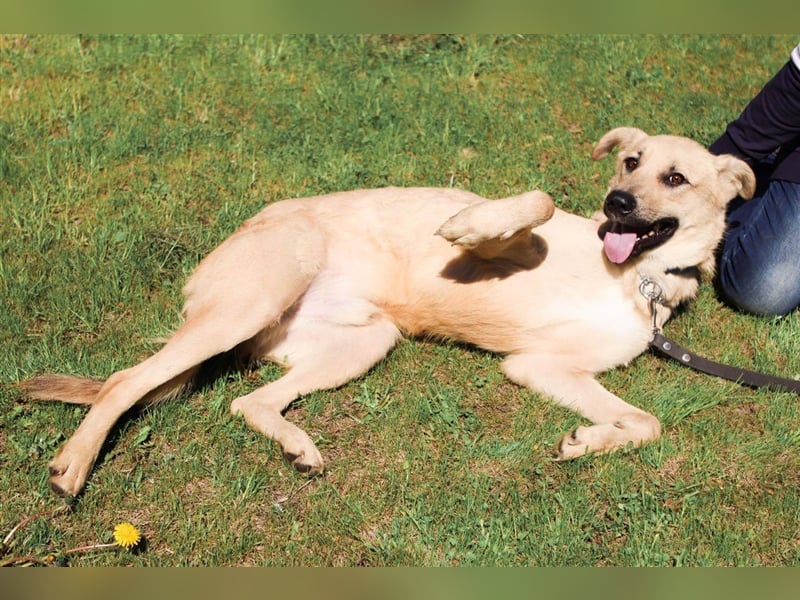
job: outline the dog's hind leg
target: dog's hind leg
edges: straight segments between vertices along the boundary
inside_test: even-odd
[[[311,475],[319,474],[324,468],[323,458],[308,434],[284,418],[282,414],[292,401],[302,395],[318,390],[335,388],[361,375],[387,355],[402,335],[393,323],[378,313],[371,316],[366,324],[348,325],[324,322],[303,323],[291,326],[286,341],[274,353],[281,356],[284,351],[289,368],[283,377],[247,395],[233,400],[230,412],[242,415],[251,427],[277,442],[281,447],[285,458],[299,471]]]
[[[483,259],[491,259],[518,254],[531,246],[531,230],[543,224],[551,218],[555,209],[552,199],[548,194],[540,191],[533,191],[498,200],[488,200],[469,205],[450,218],[438,229],[437,234],[454,244],[460,246]]]
[[[81,490],[111,428],[122,414],[143,398],[173,381],[183,381],[187,374],[207,359],[231,349],[254,336],[278,320],[308,287],[317,272],[308,265],[318,265],[323,256],[310,256],[308,244],[302,252],[297,248],[296,235],[305,233],[288,226],[272,232],[268,238],[277,260],[270,262],[267,255],[263,264],[253,260],[267,253],[262,246],[264,239],[253,235],[233,236],[203,261],[185,288],[187,299],[184,323],[159,351],[138,365],[111,375],[103,385],[80,426],[59,451],[49,466],[51,488],[60,495],[75,495]]]
[[[659,438],[661,433],[661,425],[656,417],[627,403],[604,388],[590,372],[575,368],[558,355],[532,355],[523,354],[508,356],[501,367],[511,380],[548,395],[559,404],[577,412],[592,422],[590,426],[580,426],[570,433],[564,434],[557,444],[556,458],[560,460],[573,459],[590,453],[602,454],[629,446],[636,447]]]

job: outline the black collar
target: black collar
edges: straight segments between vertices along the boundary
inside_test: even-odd
[[[699,283],[701,279],[701,272],[699,267],[695,265],[696,266],[682,267],[676,267],[670,268],[665,271],[665,274],[670,275],[674,275],[689,278],[696,279]]]

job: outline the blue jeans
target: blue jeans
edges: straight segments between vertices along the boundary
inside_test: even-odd
[[[732,304],[749,312],[762,315],[786,315],[800,305],[800,184],[772,179],[764,190],[759,190],[756,197],[749,201],[737,199],[730,204],[728,215],[728,228],[719,257],[718,269],[720,294]]]

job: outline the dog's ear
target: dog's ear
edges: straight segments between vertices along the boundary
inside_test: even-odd
[[[612,149],[618,146],[625,147],[634,143],[642,138],[647,137],[646,133],[640,129],[632,127],[619,127],[609,131],[599,140],[594,149],[591,156],[593,160],[599,160],[608,156]]]
[[[751,199],[755,193],[756,181],[755,175],[749,165],[742,160],[732,155],[721,155],[716,157],[716,164],[721,183],[726,194],[724,200],[727,201],[738,196],[746,200]]]

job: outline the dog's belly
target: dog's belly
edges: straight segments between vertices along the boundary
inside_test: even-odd
[[[356,291],[360,287],[357,279],[348,274],[329,271],[322,271],[306,292],[273,329],[264,333],[264,337],[260,352],[261,356],[290,366],[297,360],[324,347],[339,346],[345,355],[348,350],[347,346],[354,343],[370,343],[369,337],[375,335],[382,339],[400,338],[400,332],[380,307]]]
[[[649,333],[646,316],[640,313],[616,274],[607,269],[594,222],[558,211],[550,221],[534,231],[547,251],[533,268],[497,267],[494,263],[473,269],[470,265],[458,272],[447,269],[455,262],[481,261],[434,234],[443,221],[480,197],[455,190],[406,190],[386,189],[363,194],[347,193],[319,201],[292,201],[288,206],[306,207],[321,226],[327,247],[325,265],[306,292],[284,319],[271,340],[268,357],[291,363],[291,356],[303,351],[323,332],[335,334],[340,328],[365,328],[385,321],[407,335],[430,336],[462,341],[497,353],[538,352],[586,352],[586,370],[602,370],[627,362],[646,349]]]

